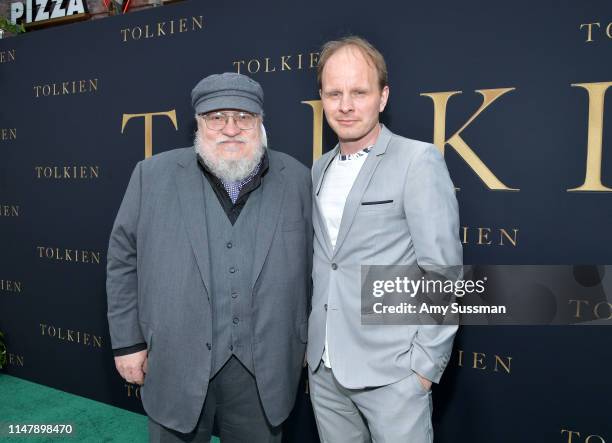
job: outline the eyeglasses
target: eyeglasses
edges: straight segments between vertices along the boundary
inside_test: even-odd
[[[257,115],[246,112],[229,113],[223,112],[213,112],[198,115],[204,119],[207,128],[216,131],[222,131],[228,122],[230,117],[233,118],[234,122],[239,129],[244,130],[249,130],[254,128],[257,120]]]

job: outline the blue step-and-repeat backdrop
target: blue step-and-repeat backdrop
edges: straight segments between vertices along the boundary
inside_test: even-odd
[[[0,329],[6,336],[9,374],[141,413],[139,387],[125,383],[114,368],[106,317],[105,266],[109,233],[133,167],[139,160],[163,151],[191,145],[195,126],[189,91],[203,76],[226,71],[243,72],[261,83],[266,94],[265,121],[271,147],[289,153],[307,165],[336,143],[324,120],[316,84],[316,65],[321,45],[327,40],[350,34],[365,36],[381,50],[388,61],[391,95],[382,120],[396,133],[434,143],[443,150],[459,199],[465,262],[473,264],[612,264],[612,129],[610,89],[612,85],[612,5],[609,1],[407,2],[358,0],[261,3],[248,1],[208,2],[194,0],[129,15],[29,33],[0,41]],[[436,442],[526,442],[612,443],[612,329],[605,326],[561,326],[513,327],[463,326],[441,385],[433,389]],[[318,442],[304,380],[285,433],[287,441]],[[610,303],[584,304],[576,291],[577,318],[606,320],[612,316]]]

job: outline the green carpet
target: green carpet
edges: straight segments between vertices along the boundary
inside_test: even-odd
[[[142,415],[78,396],[4,374],[0,374],[0,442],[52,442],[63,441],[100,443],[106,442],[148,443],[147,417]],[[9,434],[9,425],[22,424],[70,424],[73,428],[72,434]],[[213,438],[211,442],[219,443],[219,439]]]

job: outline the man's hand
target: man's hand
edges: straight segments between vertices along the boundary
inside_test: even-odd
[[[430,390],[433,382],[423,377],[417,373],[415,371],[415,375],[416,375],[418,380],[425,391],[429,391]]]
[[[147,371],[147,357],[148,351],[144,350],[138,352],[122,356],[115,357],[115,364],[118,371],[122,378],[124,378],[127,382],[142,385],[144,382],[144,378]]]

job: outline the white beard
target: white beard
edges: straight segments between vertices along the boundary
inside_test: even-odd
[[[259,142],[255,147],[251,155],[237,160],[229,160],[220,158],[215,154],[214,149],[207,148],[201,142],[197,131],[194,138],[194,147],[196,151],[201,157],[205,164],[215,176],[224,182],[235,182],[243,180],[250,175],[261,160],[265,151],[265,145]]]

